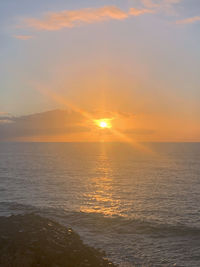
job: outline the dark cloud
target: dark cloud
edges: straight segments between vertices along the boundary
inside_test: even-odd
[[[4,112],[0,112],[0,124],[3,124],[10,123],[14,120],[13,119],[10,114]]]
[[[90,131],[90,128],[83,126],[84,118],[81,114],[72,111],[62,110],[54,110],[52,111],[44,112],[31,115],[18,117],[2,116],[0,118],[0,141],[16,139],[16,138],[36,136],[44,136],[63,135],[71,133],[86,132]]]
[[[11,117],[7,116],[0,116],[0,122],[3,121],[12,121],[13,119]]]

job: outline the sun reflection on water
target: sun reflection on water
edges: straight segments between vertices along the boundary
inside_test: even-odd
[[[114,184],[113,179],[114,175],[110,160],[107,155],[105,146],[102,142],[101,149],[99,152],[98,159],[97,163],[93,170],[94,176],[90,181],[90,190],[84,196],[85,200],[84,205],[81,206],[81,211],[88,213],[101,213],[105,215],[110,216],[116,214],[116,210],[119,204],[119,199],[114,198]]]

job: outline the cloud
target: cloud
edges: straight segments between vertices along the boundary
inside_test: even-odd
[[[13,123],[12,122],[12,120],[8,119],[0,119],[0,125],[3,124]]]
[[[111,111],[94,110],[89,112],[90,116],[88,117],[81,113],[77,111],[69,110],[50,110],[52,111],[43,112],[30,115],[17,117],[13,117],[10,115],[4,115],[0,116],[0,142],[5,141],[31,141],[36,140],[41,141],[64,140],[62,141],[75,140],[79,141],[82,140],[92,140],[97,141],[101,136],[102,132],[99,128],[95,126],[94,120],[103,118],[107,118],[111,120],[113,128],[119,129],[121,131],[128,130],[131,126],[135,118],[134,114],[125,112],[115,111],[109,110]],[[113,137],[113,132],[107,131],[103,131],[104,135],[109,135],[112,140]],[[138,132],[134,128],[134,133]]]
[[[33,18],[28,18],[24,20],[25,26],[38,30],[54,31],[59,30],[65,28],[70,28],[75,27],[84,23],[88,24],[91,23],[110,20],[123,20],[131,16],[138,16],[147,13],[152,13],[152,11],[147,9],[138,9],[132,8],[127,12],[124,11],[115,6],[105,6],[100,8],[87,8],[76,10],[66,10],[59,12],[51,12],[44,14],[43,18],[39,19]]]
[[[12,123],[13,118],[12,117],[9,113],[5,112],[0,112],[0,124],[3,124]]]
[[[0,112],[0,116],[5,115],[11,115],[9,113],[5,112]]]
[[[141,1],[145,7],[151,8],[155,8],[165,6],[171,6],[179,3],[183,0],[141,0]]]
[[[172,15],[176,14],[175,10],[174,9],[174,5],[178,4],[184,0],[141,0],[142,3],[146,8],[151,9],[153,9],[155,13],[156,12],[162,11],[168,14]]]
[[[83,121],[84,123],[84,118],[78,113],[72,111],[62,110],[55,110],[31,115],[18,117],[14,117],[4,116],[0,117],[0,141],[11,140],[16,140],[19,138],[33,137],[42,136],[66,135],[71,133],[75,133],[86,132],[90,131],[90,128],[84,126]]]
[[[194,16],[196,17],[192,17],[181,20],[176,21],[177,24],[192,24],[196,22],[200,21],[200,16]]]
[[[151,9],[142,9],[130,8],[129,14],[132,15],[137,16],[147,13],[154,13],[155,11]]]
[[[108,20],[111,19],[120,20],[124,19],[128,17],[128,14],[127,14],[116,7],[112,6],[106,6],[108,7],[104,7],[95,9],[89,8],[71,11],[67,10],[59,12],[52,12],[45,15],[43,19],[26,19],[25,21],[29,27],[33,28],[37,30],[50,30],[48,31],[59,30],[68,27],[68,28],[77,26],[78,25],[82,23],[91,23],[95,22]]]
[[[22,40],[28,40],[33,38],[33,36],[29,35],[14,35],[14,38]]]

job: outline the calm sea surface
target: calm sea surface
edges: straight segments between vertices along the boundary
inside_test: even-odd
[[[145,153],[145,149],[140,151],[127,144],[112,144],[102,143],[98,144],[76,143],[0,143],[0,215],[5,216],[12,214],[35,212],[53,219],[65,225],[70,226],[80,234],[84,242],[105,250],[109,258],[123,266],[175,266],[200,267],[200,143],[172,143],[146,144],[154,153]]]

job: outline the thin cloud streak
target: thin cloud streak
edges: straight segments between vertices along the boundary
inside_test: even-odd
[[[154,13],[155,11],[151,9],[142,9],[130,8],[129,14],[135,16],[140,16],[141,15],[150,13]]]
[[[155,13],[162,12],[163,12],[169,15],[177,15],[176,10],[175,12],[174,6],[182,2],[184,0],[141,0],[141,2],[145,8],[152,9],[153,9]]]
[[[13,37],[20,40],[25,40],[25,41],[33,38],[33,36],[29,35],[14,35]]]
[[[11,115],[7,112],[0,112],[0,116],[5,115]]]
[[[158,0],[160,1],[156,0],[158,1],[152,0],[141,0],[142,4],[146,7],[151,8],[156,8],[164,6],[168,6],[168,7],[179,3],[183,1],[181,0]]]
[[[77,10],[66,10],[59,12],[54,12],[46,13],[42,19],[30,18],[24,20],[24,26],[37,30],[54,31],[59,30],[65,28],[70,28],[78,26],[85,23],[86,24],[110,20],[122,20],[126,19],[131,16],[138,16],[147,13],[152,13],[152,10],[144,9],[140,9],[132,8],[127,12],[124,11],[115,6],[105,6],[100,8],[88,8]]]
[[[192,17],[181,20],[176,21],[177,24],[192,24],[196,22],[200,21],[200,16],[194,16],[196,17]]]

